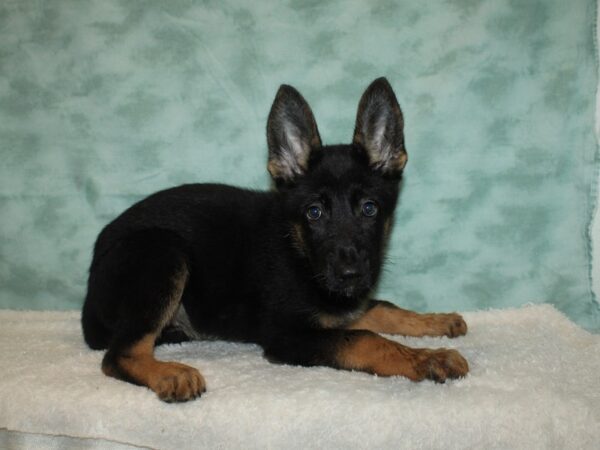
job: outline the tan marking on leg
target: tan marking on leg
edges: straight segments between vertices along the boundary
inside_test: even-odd
[[[337,355],[337,362],[343,369],[358,370],[384,376],[401,375],[409,378],[415,380],[421,379],[414,369],[413,359],[415,357],[413,349],[401,345],[377,335],[368,335],[357,337],[341,349]]]
[[[467,374],[469,369],[466,361],[456,350],[440,349],[414,349],[389,340],[375,334],[367,334],[353,338],[341,348],[336,356],[336,362],[342,369],[358,370],[383,376],[393,376],[397,375],[406,377],[413,381],[420,381],[427,378],[442,383],[448,378],[458,378]]]
[[[199,371],[192,367],[176,362],[165,362],[154,359],[154,343],[156,338],[156,334],[149,334],[139,341],[125,354],[117,358],[117,365],[120,372],[138,384],[146,386],[155,392],[163,401],[185,401],[193,399],[201,395],[206,389],[205,381]],[[115,376],[111,369],[103,371],[110,376]]]
[[[454,337],[466,334],[467,330],[467,326],[463,318],[458,314],[453,313],[449,314],[421,314],[402,309],[391,305],[377,305],[369,310],[360,318],[348,326],[348,329],[361,329],[368,330],[379,333],[392,334],[396,334],[419,337],[426,336],[443,336]]]
[[[172,278],[172,288],[169,300],[166,305],[156,331],[149,333],[116,358],[116,367],[104,364],[102,370],[106,375],[117,378],[124,378],[152,389],[163,401],[185,401],[193,399],[201,395],[206,389],[205,381],[197,369],[177,362],[163,362],[154,358],[154,348],[156,339],[166,324],[171,321],[180,304],[182,294],[188,280],[189,272],[185,264]]]

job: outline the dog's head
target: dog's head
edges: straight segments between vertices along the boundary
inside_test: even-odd
[[[300,93],[291,86],[281,86],[273,103],[268,120],[267,133],[269,152],[268,170],[284,200],[285,213],[293,243],[301,256],[309,260],[313,275],[321,287],[332,293],[347,297],[357,298],[366,295],[373,287],[379,275],[386,240],[392,223],[402,172],[407,160],[403,132],[403,116],[391,86],[385,78],[378,78],[366,89],[359,103],[352,145],[323,146],[312,111]]]

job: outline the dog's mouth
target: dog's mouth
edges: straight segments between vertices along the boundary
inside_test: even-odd
[[[344,297],[353,298],[357,297],[361,297],[367,293],[370,289],[369,283],[361,280],[357,280],[351,282],[343,280],[334,280],[333,282],[327,283],[329,285],[327,287],[330,292],[335,293]]]

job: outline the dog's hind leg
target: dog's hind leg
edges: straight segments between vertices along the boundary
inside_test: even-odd
[[[117,316],[108,348],[102,363],[102,370],[106,375],[150,388],[164,401],[186,401],[200,396],[205,390],[205,381],[197,369],[179,363],[158,361],[154,356],[155,341],[172,318],[180,304],[182,295],[189,277],[188,263],[183,252],[160,235],[137,237],[120,243],[118,248],[111,249],[102,261],[102,265],[113,264],[112,268],[104,268],[109,275],[107,281],[111,282],[112,292],[117,298],[113,303]]]
[[[417,337],[428,336],[440,336],[455,337],[465,335],[467,331],[467,325],[461,315],[455,313],[441,314],[430,313],[425,315],[402,309],[389,302],[372,300],[369,309],[357,320],[349,325],[347,329],[356,329],[369,330],[377,333],[394,334]]]

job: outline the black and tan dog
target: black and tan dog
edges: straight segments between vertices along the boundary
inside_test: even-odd
[[[468,364],[456,350],[413,349],[382,337],[378,333],[456,337],[466,333],[466,324],[458,314],[417,314],[369,297],[380,274],[387,237],[391,228],[401,177],[407,158],[404,145],[402,113],[389,83],[382,77],[371,84],[360,99],[352,144],[323,147],[310,106],[294,88],[281,85],[268,118],[267,133],[269,153],[268,169],[276,186],[272,192],[255,192],[222,185],[192,184],[158,192],[132,206],[105,228],[96,242],[82,317],[84,338],[92,349],[107,349],[102,365],[104,374],[151,388],[164,401],[183,401],[195,398],[205,391],[205,381],[196,369],[179,363],[156,361],[153,348],[160,343],[209,338],[259,343],[270,361],[307,366],[320,365],[387,376],[400,375],[416,381],[428,378],[439,382],[467,374]]]

